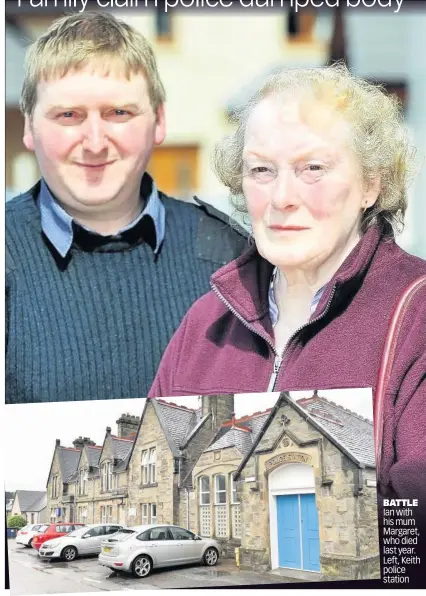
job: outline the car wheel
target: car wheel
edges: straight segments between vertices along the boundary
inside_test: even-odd
[[[76,557],[78,553],[76,548],[72,546],[69,546],[64,548],[61,554],[61,557],[66,561],[73,561]]]
[[[139,577],[145,577],[149,575],[152,569],[152,560],[147,555],[142,555],[137,557],[134,561],[132,565],[132,571],[134,576]]]
[[[203,556],[203,563],[207,566],[213,566],[217,564],[219,558],[217,549],[213,547],[209,547],[205,552]]]
[[[33,538],[32,537],[26,545],[26,547],[27,547],[31,548],[32,544],[32,542]]]

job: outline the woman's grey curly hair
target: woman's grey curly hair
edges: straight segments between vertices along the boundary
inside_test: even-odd
[[[342,63],[330,66],[304,69],[283,69],[270,76],[245,105],[231,114],[231,120],[235,126],[234,132],[226,137],[216,146],[213,158],[213,166],[220,180],[230,191],[232,204],[238,213],[248,214],[242,187],[244,138],[247,121],[254,107],[264,99],[272,95],[302,99],[309,97],[339,113],[351,126],[351,145],[358,158],[366,187],[380,177],[380,192],[376,203],[363,214],[361,228],[363,234],[372,224],[379,224],[385,233],[392,236],[402,230],[407,204],[407,188],[415,168],[416,151],[410,140],[403,122],[403,113],[400,101],[394,96],[387,94],[380,85],[373,84],[352,74]]]

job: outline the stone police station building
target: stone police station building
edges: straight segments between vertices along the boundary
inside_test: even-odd
[[[235,419],[233,395],[200,396],[200,409],[193,409],[158,399],[147,400],[140,418],[124,414],[117,421],[117,435],[107,426],[103,445],[99,446],[85,436],[73,441],[73,447],[64,447],[57,438],[48,479],[48,511],[52,521],[111,522],[132,526],[149,523],[178,524],[202,536],[218,539],[228,557],[234,557],[238,548],[240,567],[248,569],[297,569],[312,573],[312,579],[356,579],[380,577],[376,488],[372,422],[318,395],[316,390],[311,397],[295,401],[286,393],[282,393],[273,408]]]

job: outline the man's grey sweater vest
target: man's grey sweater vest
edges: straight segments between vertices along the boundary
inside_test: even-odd
[[[41,232],[40,214],[35,199],[38,191],[37,187],[7,203],[6,226],[7,263],[6,268],[7,297],[6,314],[7,352],[6,369],[6,403],[15,403],[144,397],[148,392],[164,350],[184,315],[195,300],[209,290],[209,278],[220,266],[238,256],[247,244],[247,239],[201,207],[185,203],[160,195],[166,210],[165,238],[159,254],[155,256],[150,245],[131,236],[123,242],[93,241],[93,235],[80,232],[82,242],[74,242],[68,258],[62,259]]]

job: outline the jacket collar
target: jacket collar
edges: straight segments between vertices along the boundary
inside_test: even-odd
[[[266,333],[272,337],[272,327],[269,318],[268,290],[274,266],[260,256],[255,245],[237,259],[218,270],[211,278],[211,285],[213,290],[226,305],[238,315],[262,334]],[[327,285],[316,309],[313,318],[321,317],[330,305],[330,300],[335,297],[345,288],[345,294],[353,292],[359,286],[369,267],[382,238],[382,234],[378,226],[371,226],[345,260]]]

